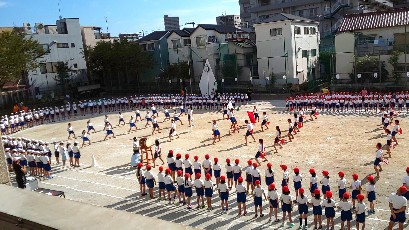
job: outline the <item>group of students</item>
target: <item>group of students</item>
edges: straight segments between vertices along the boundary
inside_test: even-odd
[[[216,157],[212,161],[207,153],[201,163],[198,156],[194,156],[194,161],[191,163],[189,154],[185,154],[184,159],[180,153],[173,157],[173,151],[169,150],[167,158],[168,169],[160,165],[158,175],[154,176],[151,170],[153,166],[139,163],[136,172],[142,197],[147,195],[146,186],[151,199],[155,199],[154,188],[158,188],[158,199],[166,200],[174,204],[177,197],[179,204],[187,205],[188,210],[192,208],[193,191],[195,191],[197,208],[204,208],[206,199],[207,210],[213,210],[212,200],[216,193],[220,199],[222,211],[227,212],[229,208],[228,198],[235,192],[238,209],[238,216],[247,215],[247,199],[249,195],[253,196],[255,211],[255,217],[263,217],[263,200],[267,201],[269,208],[269,215],[270,221],[274,215],[275,222],[279,222],[277,213],[280,206],[283,213],[282,225],[288,219],[290,226],[295,226],[292,222],[292,212],[297,203],[298,208],[300,227],[307,228],[307,214],[312,210],[315,229],[322,229],[322,216],[324,212],[327,220],[327,228],[334,228],[335,209],[338,207],[341,211],[341,224],[342,230],[345,223],[349,230],[355,212],[357,229],[365,229],[366,211],[368,215],[375,213],[376,192],[375,187],[377,179],[371,175],[367,177],[368,183],[364,191],[359,174],[353,174],[350,185],[348,185],[346,174],[342,171],[338,172],[338,178],[334,187],[328,170],[323,170],[319,179],[315,168],[309,169],[309,182],[303,186],[304,178],[299,167],[294,168],[292,178],[287,165],[280,165],[282,172],[281,182],[277,177],[273,169],[273,165],[269,162],[262,178],[258,163],[247,160],[247,167],[241,167],[239,159],[235,159],[233,164],[229,158],[226,158],[224,168]],[[389,198],[392,209],[391,221],[401,223],[405,221],[406,202],[409,197],[409,166],[406,170],[407,175],[403,179],[403,184],[398,190],[396,194],[392,194]],[[296,196],[290,196],[291,183]],[[338,202],[334,197],[335,190],[338,194]],[[369,203],[369,210],[366,206],[365,198]],[[278,180],[281,188],[275,184]],[[265,183],[265,187],[261,186]],[[348,188],[352,189],[348,192]]]
[[[392,93],[392,92],[387,93],[369,92],[364,91],[362,92],[334,92],[326,94],[307,94],[286,98],[286,106],[288,110],[298,109],[299,108],[306,109],[310,108],[315,104],[319,110],[337,112],[370,112],[379,113],[381,108],[384,108],[392,110],[398,110],[398,112],[409,111],[409,91]]]

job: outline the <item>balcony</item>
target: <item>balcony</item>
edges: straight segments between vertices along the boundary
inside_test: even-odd
[[[364,5],[369,5],[370,7],[379,8],[379,7],[384,8],[392,8],[393,6],[393,5],[392,1],[388,0],[360,0],[359,2],[363,4]]]
[[[259,1],[258,4],[251,6],[253,7],[248,10],[248,12],[252,13],[256,13],[268,11],[275,10],[283,8],[293,7],[306,5],[313,4],[318,4],[322,2],[322,0],[302,0],[304,1],[296,0],[271,0],[269,1],[262,1],[264,2]]]

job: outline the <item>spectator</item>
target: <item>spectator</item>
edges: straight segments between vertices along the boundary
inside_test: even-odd
[[[18,189],[19,188],[23,189],[26,188],[26,180],[25,176],[26,172],[26,166],[21,166],[20,163],[20,157],[14,157],[13,160],[13,168],[15,175],[16,181],[18,185]]]

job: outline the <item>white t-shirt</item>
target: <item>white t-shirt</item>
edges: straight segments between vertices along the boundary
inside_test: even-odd
[[[231,168],[233,169],[233,173],[240,173],[241,171],[241,166],[239,165],[235,165]]]
[[[342,180],[341,178],[338,182],[338,185],[339,189],[345,189],[346,187],[346,180],[344,177]]]
[[[325,177],[323,178],[322,178],[320,182],[321,182],[322,185],[327,186],[329,185],[330,179],[326,177]]]
[[[253,192],[253,194],[257,197],[262,197],[264,193],[264,189],[260,187],[256,187]]]
[[[236,191],[237,193],[241,193],[246,192],[246,187],[241,184],[238,184],[236,187]]]
[[[317,206],[321,205],[322,201],[320,197],[320,199],[312,198],[311,201],[313,205],[313,206]]]
[[[192,165],[190,161],[191,160],[185,159],[183,162],[185,168],[190,168]]]
[[[222,184],[224,183],[219,183],[218,186],[218,190],[221,192],[227,192],[228,190],[227,184],[226,183]]]
[[[164,182],[164,174],[160,172],[157,174],[158,182]]]
[[[381,158],[383,154],[383,153],[382,149],[380,149],[376,151],[376,158]]]
[[[144,174],[145,178],[148,179],[154,179],[154,177],[151,171],[146,171]]]
[[[360,214],[365,213],[366,206],[364,202],[360,203],[359,201],[356,207],[357,214]]]
[[[324,208],[331,207],[335,207],[335,201],[332,199],[330,199],[330,203],[328,203],[328,200],[324,200],[322,203],[322,205]]]
[[[353,181],[351,186],[352,188],[352,190],[359,190],[359,188],[361,185],[361,181],[359,180],[355,181]],[[353,199],[355,199],[354,197]]]
[[[402,182],[404,184],[408,187],[409,185],[409,175],[407,175],[403,177]]]
[[[203,181],[199,179],[196,179],[193,184],[194,186],[194,187],[198,188],[202,188],[204,185]]]
[[[281,199],[282,202],[286,204],[290,204],[292,199],[293,198],[289,195],[282,194]]]
[[[343,211],[347,211],[351,210],[353,206],[351,202],[347,201],[340,201],[339,206]]]
[[[274,177],[274,171],[271,169],[271,174],[269,169],[266,169],[265,172],[265,177]]]
[[[205,188],[213,188],[213,186],[212,181],[208,180],[205,180],[203,183]]]
[[[279,198],[278,194],[276,190],[269,190],[268,192],[268,196],[270,200],[277,200]]]
[[[376,191],[375,190],[375,185],[369,184],[368,183],[366,190],[368,192]]]
[[[391,203],[392,203],[392,207],[395,209],[399,209],[405,206],[407,206],[407,199],[405,197],[396,195],[397,194],[393,193],[388,197],[388,202]]]

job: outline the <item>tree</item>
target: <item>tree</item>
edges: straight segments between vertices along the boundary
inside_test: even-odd
[[[168,65],[168,67],[161,73],[159,77],[160,77],[161,81],[166,81],[174,79],[181,79],[185,81],[190,79],[189,70],[190,67],[189,66],[187,62],[179,62],[181,63],[176,63]]]
[[[399,51],[393,51],[388,61],[392,66],[393,68],[392,77],[395,81],[397,83],[401,77],[401,75],[397,70],[399,62],[399,56],[403,53]]]
[[[331,70],[333,67],[331,68],[331,65],[333,54],[332,52],[324,51],[325,52],[320,52],[319,57],[319,62],[322,68],[321,69],[321,73],[325,73],[325,75],[323,77],[325,82],[331,82]]]
[[[56,66],[57,73],[54,79],[56,81],[56,85],[59,86],[61,91],[58,93],[61,95],[66,95],[69,90],[72,86],[72,82],[71,81],[72,77],[76,74],[76,71],[72,70],[68,65],[68,62],[58,62]]]
[[[356,74],[361,74],[361,79],[357,79],[362,83],[367,82],[377,83],[378,82],[383,82],[387,79],[389,74],[385,67],[385,63],[383,62],[380,63],[379,59],[376,57],[366,55],[366,56],[360,58],[356,60],[355,66],[355,70]],[[379,67],[381,67],[381,77],[379,71]],[[377,73],[377,78],[374,77],[374,73]]]
[[[44,50],[39,44],[39,43],[31,38],[26,38],[23,34],[16,31],[11,32],[4,32],[0,33],[0,86],[2,86],[7,82],[14,82],[18,80],[23,78],[26,73],[35,69],[39,67],[39,63],[35,60],[45,54]]]

